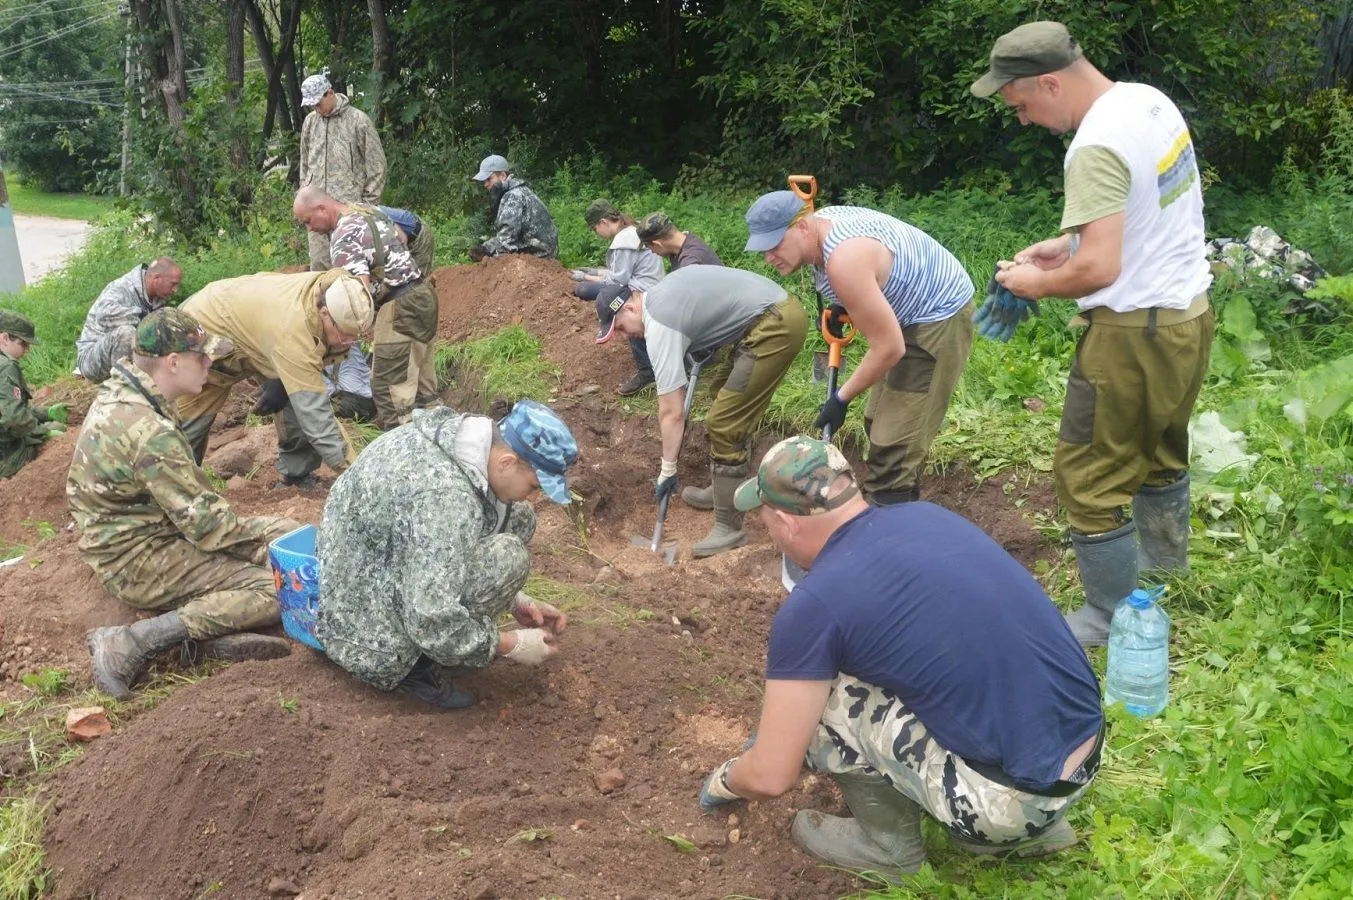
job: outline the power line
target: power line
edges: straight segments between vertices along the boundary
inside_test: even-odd
[[[4,11],[0,11],[0,34],[19,25],[47,15],[61,15],[73,13],[82,13],[97,9],[107,9],[110,4],[105,0],[75,0],[75,5],[59,9],[55,8],[43,9],[9,18],[3,18]]]
[[[17,93],[50,100],[96,106],[100,106],[112,108],[122,108],[123,104],[84,99],[75,97],[65,96],[43,92],[20,89],[16,89]],[[9,99],[13,98],[5,98],[0,93],[0,98]]]
[[[44,37],[5,50],[0,56],[0,61],[36,46],[47,43],[94,24],[98,24],[117,17],[118,13],[114,12],[103,16],[94,18],[60,29]]]

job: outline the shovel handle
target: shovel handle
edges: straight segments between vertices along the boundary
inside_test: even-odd
[[[788,175],[788,183],[791,191],[800,199],[812,206],[818,191],[818,185],[814,175]]]
[[[823,339],[828,344],[829,350],[828,364],[829,368],[839,370],[842,363],[844,348],[856,338],[856,332],[848,315],[840,315],[837,320],[844,326],[841,336],[834,335],[828,325],[831,313],[831,309],[824,309],[820,321],[820,328]]]

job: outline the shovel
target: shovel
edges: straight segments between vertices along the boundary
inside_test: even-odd
[[[631,546],[646,547],[652,552],[662,554],[668,567],[674,565],[678,550],[678,542],[674,540],[663,544],[663,535],[671,494],[669,493],[659,501],[655,527],[651,539],[636,534],[631,537]],[[686,360],[689,370],[684,402],[682,444],[684,439],[694,398],[699,372],[709,357],[697,360],[687,355]]]

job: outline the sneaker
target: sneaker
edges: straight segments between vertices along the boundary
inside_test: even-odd
[[[647,375],[636,373],[618,388],[618,394],[624,397],[633,396],[640,393],[649,386],[655,383],[655,378],[651,375]]]

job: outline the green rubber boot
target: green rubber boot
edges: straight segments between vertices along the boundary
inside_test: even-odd
[[[1133,514],[1140,533],[1139,570],[1146,571],[1188,572],[1189,568],[1188,557],[1189,522],[1191,507],[1189,478],[1186,473],[1178,481],[1162,486],[1141,486],[1133,499]]]
[[[1096,535],[1085,535],[1073,532],[1072,539],[1086,600],[1082,607],[1066,615],[1066,621],[1084,649],[1107,644],[1112,616],[1117,604],[1138,586],[1137,524],[1130,522],[1112,531]]]
[[[734,495],[736,490],[747,477],[748,465],[744,464],[730,466],[714,464],[712,468],[713,478],[712,493],[715,524],[709,533],[692,547],[692,555],[697,558],[709,557],[743,545],[746,541],[746,533],[743,528],[744,514],[734,507]]]
[[[176,610],[125,626],[97,628],[87,633],[87,645],[90,652],[93,679],[97,688],[118,699],[129,699],[132,695],[131,686],[139,679],[155,656],[189,639],[188,632]]]
[[[689,486],[682,489],[681,498],[686,505],[699,510],[710,510],[714,509],[713,494],[713,484],[707,487],[697,487]]]
[[[851,773],[830,775],[841,789],[853,818],[838,817],[811,810],[800,810],[793,821],[792,836],[796,843],[809,854],[828,863],[856,871],[875,871],[893,880],[919,870],[927,856],[921,833],[922,809],[917,803],[896,789],[880,774]]]

